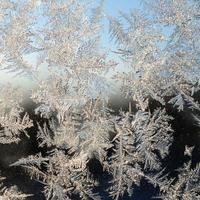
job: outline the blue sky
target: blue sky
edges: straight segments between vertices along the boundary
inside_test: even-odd
[[[106,0],[105,5],[106,12],[111,15],[116,15],[114,16],[118,15],[119,10],[120,11],[127,12],[131,10],[133,8],[139,8],[140,6],[140,0]]]

